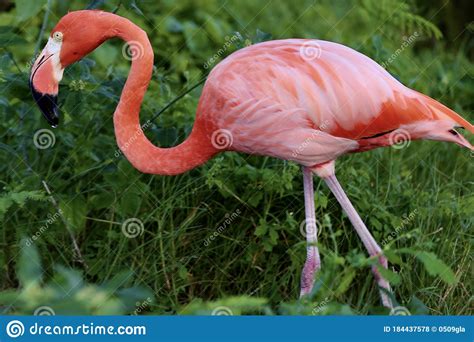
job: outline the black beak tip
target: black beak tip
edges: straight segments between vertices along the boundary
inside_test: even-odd
[[[33,97],[41,111],[44,117],[50,125],[54,128],[58,127],[59,121],[59,110],[57,102],[57,95],[44,94],[37,91],[34,87],[30,81],[30,87]]]
[[[59,124],[59,115],[56,110],[53,118],[46,117],[46,115],[43,111],[43,115],[46,119],[52,128],[57,128],[57,127]]]

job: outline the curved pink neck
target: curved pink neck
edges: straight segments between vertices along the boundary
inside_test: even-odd
[[[137,51],[132,57],[132,63],[130,72],[121,95],[119,103],[114,114],[114,127],[118,146],[132,165],[140,171],[146,173],[168,175],[173,175],[185,172],[209,160],[217,151],[212,145],[208,135],[201,125],[196,122],[190,135],[185,141],[176,147],[168,148],[160,148],[152,144],[144,135],[143,130],[149,128],[152,123],[146,122],[141,128],[139,118],[140,107],[152,76],[153,64],[153,50],[145,32],[128,20],[114,15],[114,26],[112,30],[112,36],[116,36],[127,42],[132,50]]]

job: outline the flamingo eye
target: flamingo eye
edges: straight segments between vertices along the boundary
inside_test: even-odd
[[[53,38],[57,43],[62,42],[63,38],[63,33],[59,31],[57,31],[53,33]]]

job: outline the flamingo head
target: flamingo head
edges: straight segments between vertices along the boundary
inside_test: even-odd
[[[89,10],[69,12],[61,19],[52,31],[44,48],[32,65],[29,84],[33,97],[47,121],[52,127],[56,127],[59,122],[58,93],[59,83],[63,76],[64,69],[69,65],[81,59],[92,51],[109,38],[113,36],[113,26],[111,20],[115,15],[106,12]]]

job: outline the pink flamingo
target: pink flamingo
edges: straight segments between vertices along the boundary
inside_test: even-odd
[[[387,259],[349,200],[335,176],[335,160],[343,154],[368,150],[397,143],[401,139],[426,139],[453,142],[471,149],[470,143],[455,131],[455,127],[463,127],[474,133],[473,126],[454,112],[438,102],[401,84],[373,60],[348,47],[328,41],[297,39],[270,41],[247,47],[232,54],[216,66],[208,76],[197,109],[195,124],[189,137],[181,144],[172,148],[160,148],[154,145],[144,136],[139,120],[140,107],[152,75],[153,51],[145,31],[126,19],[107,12],[88,10],[72,12],[63,17],[53,30],[46,46],[32,67],[30,86],[34,97],[47,120],[53,126],[58,125],[57,93],[64,68],[82,58],[110,38],[118,37],[127,42],[132,54],[131,70],[114,114],[114,127],[118,145],[133,166],[146,174],[177,175],[199,166],[221,151],[236,151],[296,161],[303,167],[307,241],[307,257],[301,276],[301,296],[311,293],[316,272],[320,267],[314,205],[313,172],[324,180],[346,213],[371,257],[387,269]],[[373,265],[372,270],[378,284],[383,306],[392,307],[389,284]]]

